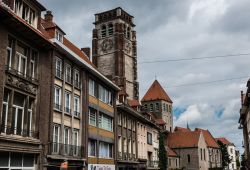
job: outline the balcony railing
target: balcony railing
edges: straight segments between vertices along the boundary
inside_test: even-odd
[[[147,166],[150,167],[158,167],[158,161],[147,161]]]
[[[62,111],[62,106],[60,104],[54,103],[54,109],[61,111]]]
[[[50,148],[51,154],[56,155],[64,155],[68,156],[81,157],[83,153],[83,147],[81,146],[71,145],[67,144],[57,143],[54,142],[50,144]]]
[[[65,114],[66,113],[71,114],[71,109],[68,107],[64,107]]]
[[[38,138],[38,132],[30,130],[24,129],[22,129],[18,127],[10,126],[6,126],[2,125],[0,130],[2,131],[0,132],[8,135],[16,135],[26,137]]]
[[[8,66],[7,64],[5,67],[6,72],[8,72],[9,73],[17,76],[27,80],[30,81],[37,83],[38,83],[38,79],[34,78],[34,77],[19,71],[13,68]]]
[[[76,111],[74,111],[74,116],[79,118],[80,116],[80,112]]]

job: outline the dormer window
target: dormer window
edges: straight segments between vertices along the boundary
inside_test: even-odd
[[[58,31],[56,31],[56,39],[61,42],[63,42],[63,34]]]
[[[36,17],[37,19],[36,15],[36,11],[32,9],[29,5],[19,0],[15,0],[14,12],[20,17],[26,21],[26,22],[35,27],[36,27],[36,22],[37,24]]]
[[[106,37],[106,26],[104,24],[101,29],[101,34],[102,38]]]

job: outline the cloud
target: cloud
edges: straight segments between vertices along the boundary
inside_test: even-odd
[[[83,1],[79,0],[70,1],[64,0],[40,0],[47,8],[52,10],[57,22],[67,34],[70,39],[80,47],[91,46],[91,41],[94,17],[95,13],[111,9],[120,6],[134,16],[136,25],[138,50],[138,63],[145,61],[153,61],[159,59],[172,59],[216,56],[229,54],[246,53],[250,52],[250,24],[249,20],[250,16],[250,0],[184,0],[163,0],[159,1],[145,0],[104,0],[87,0]],[[236,57],[222,58],[210,60],[196,60],[177,62],[146,64],[139,64],[138,68],[140,87],[140,96],[143,96],[148,88],[156,77],[163,86],[174,101],[174,108],[176,115],[174,115],[175,125],[186,126],[186,122],[187,116],[192,127],[199,127],[208,129],[216,136],[224,136],[236,144],[236,146],[241,150],[242,132],[237,129],[240,105],[240,91],[245,89],[246,78],[241,79],[208,84],[177,87],[172,87],[176,85],[216,80],[250,75],[249,68],[249,56],[240,56]]]

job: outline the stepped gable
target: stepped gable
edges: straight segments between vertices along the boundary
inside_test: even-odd
[[[215,139],[209,131],[210,130],[199,129],[201,128],[195,128],[195,132],[196,131],[202,132],[205,140],[208,147],[215,148],[220,148]]]
[[[157,80],[155,80],[149,89],[144,96],[141,101],[143,102],[148,101],[160,100],[164,100],[168,102],[173,103],[172,101],[166,92]]]

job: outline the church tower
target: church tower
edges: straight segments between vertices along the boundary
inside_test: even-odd
[[[139,85],[137,79],[137,54],[136,35],[136,31],[133,30],[135,26],[133,22],[134,17],[130,15],[121,8],[120,7],[115,9],[100,13],[95,14],[95,23],[94,21],[95,28],[93,29],[92,52],[92,60],[94,64],[98,69],[102,73],[117,84],[121,89],[119,95],[119,99],[122,103],[126,98],[139,100]]]
[[[172,106],[173,102],[172,101],[166,92],[157,80],[155,80],[144,96],[141,101],[143,108],[144,111],[151,114],[152,115],[154,115],[156,123],[162,126],[164,130],[171,132],[173,131],[173,111]]]

